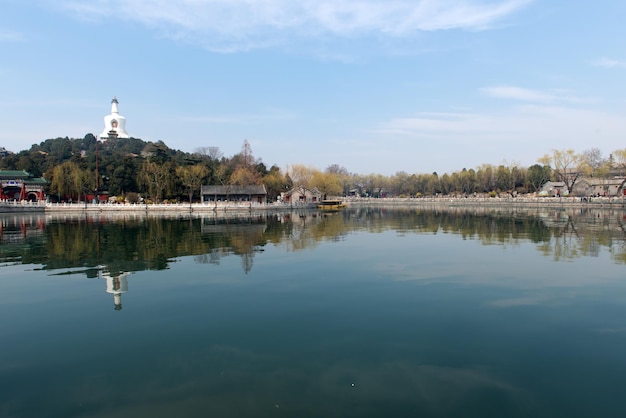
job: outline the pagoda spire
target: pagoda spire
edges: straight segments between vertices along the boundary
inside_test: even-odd
[[[119,103],[116,97],[115,95],[111,103],[111,113],[114,114],[119,114],[119,110],[118,105]]]

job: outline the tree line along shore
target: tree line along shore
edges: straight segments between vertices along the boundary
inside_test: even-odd
[[[380,198],[384,197],[407,198],[441,196],[485,196],[493,198],[538,193],[547,181],[559,181],[569,193],[582,178],[610,178],[626,175],[626,149],[614,150],[607,158],[595,147],[577,154],[574,150],[554,150],[539,158],[536,163],[527,168],[514,163],[497,165],[483,164],[478,167],[443,174],[398,172],[392,175],[349,173],[342,165],[334,164],[323,170],[300,164],[294,164],[282,169],[275,165],[267,166],[262,159],[254,157],[250,144],[245,139],[239,153],[227,158],[216,146],[198,147],[192,154],[171,149],[162,141],[148,142],[135,138],[112,138],[99,142],[94,135],[88,134],[82,139],[61,138],[49,139],[17,153],[5,151],[0,156],[0,170],[22,170],[46,180],[45,192],[51,202],[87,201],[87,195],[106,196],[106,201],[133,203],[143,202],[158,203],[200,202],[200,185],[264,185],[267,191],[266,202],[275,202],[280,195],[296,187],[317,190],[324,196]]]

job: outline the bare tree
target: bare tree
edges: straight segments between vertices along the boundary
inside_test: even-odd
[[[202,146],[194,149],[194,154],[201,156],[206,157],[208,156],[209,148],[208,146]]]
[[[261,179],[258,172],[255,171],[252,167],[240,166],[234,170],[229,179],[229,183],[233,185],[239,185],[243,186],[250,185],[256,185],[260,183]]]
[[[222,158],[223,154],[217,146],[203,146],[201,147],[197,147],[194,151],[195,154],[211,160],[218,160]]]
[[[288,169],[288,173],[293,182],[294,187],[300,187],[306,190],[310,190],[312,188],[311,183],[316,169],[299,164],[294,164]]]
[[[625,149],[615,150],[612,155],[616,168],[620,171],[620,175],[624,176],[626,173],[626,147]]]
[[[561,181],[564,182],[570,194],[581,172],[579,165],[581,160],[580,156],[575,153],[573,149],[563,150],[552,149],[552,154],[546,154],[538,160],[541,164],[546,165],[551,167],[556,178]]]
[[[218,148],[220,147],[212,146],[209,148],[208,156],[213,160],[218,160],[222,158],[223,156],[223,152]]]
[[[199,191],[201,187],[203,179],[208,175],[208,171],[207,167],[201,164],[198,164],[190,166],[180,166],[176,168],[176,173],[184,187],[186,188],[189,196],[189,202],[191,205],[194,191]]]
[[[334,196],[338,195],[342,193],[343,187],[340,175],[335,173],[331,173],[325,172],[315,171],[311,179],[311,185],[319,190],[324,196],[325,199],[329,196]]]
[[[591,148],[584,151],[580,156],[580,165],[582,170],[588,175],[594,177],[600,174],[605,174],[601,173],[603,167],[606,166],[607,160],[604,159],[601,152],[599,148]]]
[[[155,202],[160,202],[163,191],[167,188],[170,181],[170,177],[169,166],[150,161],[145,161],[143,164],[139,173],[138,183],[143,185]]]
[[[349,174],[346,168],[337,164],[332,164],[326,168],[325,172],[331,174],[335,174],[343,176],[348,176]]]
[[[253,165],[255,161],[253,155],[251,146],[248,141],[249,140],[245,139],[242,146],[241,153],[242,158],[242,162],[245,167],[249,167]]]

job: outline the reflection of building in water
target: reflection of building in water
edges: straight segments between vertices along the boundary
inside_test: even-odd
[[[106,281],[107,288],[106,292],[114,295],[114,300],[115,310],[122,310],[121,296],[124,292],[125,294],[128,290],[128,283],[127,276],[131,273],[127,272],[124,272],[116,276],[112,276],[109,272],[102,273]]]
[[[13,244],[22,244],[31,238],[36,239],[44,239],[45,218],[41,215],[23,215],[5,215],[0,216],[0,244],[3,246]]]

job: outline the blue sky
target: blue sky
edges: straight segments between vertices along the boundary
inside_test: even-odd
[[[254,156],[284,169],[295,163],[323,169],[337,163],[353,173],[368,174],[451,172],[485,163],[529,166],[552,149],[573,149],[579,152],[597,146],[606,158],[613,150],[626,148],[626,23],[626,2],[602,0],[591,2],[551,0],[141,0],[0,0],[1,146],[16,152],[48,138],[101,133],[113,96],[117,96],[129,135],[149,141],[163,140],[170,147],[190,152],[202,146],[217,146],[228,157],[240,151],[244,140],[250,142]]]

